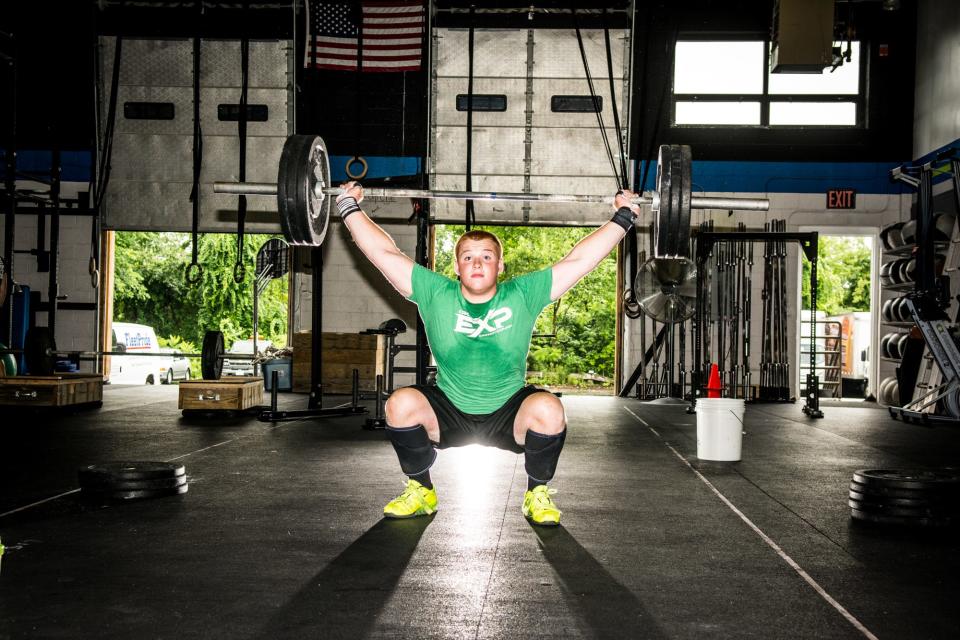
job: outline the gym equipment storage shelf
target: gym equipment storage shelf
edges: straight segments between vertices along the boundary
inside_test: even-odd
[[[915,251],[916,245],[912,243],[901,245],[892,249],[884,248],[883,251],[884,255],[890,257],[906,257],[912,255]],[[947,250],[950,244],[950,241],[939,240],[932,243],[937,252],[942,252]]]
[[[886,291],[903,292],[909,292],[915,290],[915,283],[911,281],[911,282],[898,283],[883,285],[883,287]]]
[[[0,406],[33,407],[59,407],[88,405],[98,407],[102,405],[103,376],[99,374],[83,373],[61,373],[51,376],[26,376],[0,377]]]

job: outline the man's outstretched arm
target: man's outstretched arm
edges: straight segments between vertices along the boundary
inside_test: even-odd
[[[552,277],[551,300],[556,300],[599,264],[621,240],[632,225],[635,217],[639,214],[639,206],[632,204],[633,192],[625,191],[617,193],[614,202],[615,216],[608,222],[576,244],[570,253],[552,267]]]
[[[412,275],[415,262],[399,250],[394,240],[359,208],[359,204],[363,198],[363,188],[356,182],[349,182],[342,185],[344,192],[337,199],[337,205],[344,223],[350,232],[353,239],[362,252],[400,294],[408,298],[412,293]]]

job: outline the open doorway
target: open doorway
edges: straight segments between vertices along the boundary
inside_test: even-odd
[[[616,362],[616,319],[617,281],[615,251],[574,287],[542,312],[537,321],[527,362],[529,383],[568,393],[614,394]],[[498,235],[504,247],[505,271],[502,278],[506,279],[550,266],[565,256],[576,243],[595,229],[576,227],[529,227],[477,226]],[[434,230],[434,270],[453,278],[454,244],[466,228],[461,225],[435,225]]]
[[[107,232],[107,242],[113,263],[112,276],[108,281],[109,302],[105,305],[104,350],[124,350],[132,355],[108,357],[104,363],[104,372],[112,384],[167,384],[202,376],[200,358],[186,358],[179,355],[200,353],[206,330],[223,331],[227,352],[253,342],[253,296],[255,263],[258,251],[265,242],[275,236],[263,234],[246,234],[243,251],[243,278],[238,282],[234,279],[237,236],[229,234],[201,234],[198,238],[198,261],[203,270],[198,282],[190,285],[185,278],[185,270],[191,261],[191,236],[185,233],[129,232]],[[288,278],[281,277],[270,281],[259,296],[258,321],[258,352],[271,345],[282,347],[287,344],[288,318]],[[232,371],[231,375],[253,375],[252,360],[242,361],[249,371]],[[169,357],[143,355],[138,358],[136,353],[166,353]]]
[[[862,401],[874,393],[876,364],[874,356],[874,289],[872,279],[873,267],[876,257],[876,235],[866,233],[853,233],[845,230],[835,234],[829,231],[820,233],[818,252],[818,283],[817,308],[815,312],[816,341],[810,340],[810,320],[812,312],[810,302],[810,263],[802,253],[800,335],[799,388],[803,388],[810,365],[810,349],[814,351],[821,398]]]

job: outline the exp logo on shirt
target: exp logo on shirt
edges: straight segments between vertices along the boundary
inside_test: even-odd
[[[474,338],[483,337],[497,333],[510,328],[513,325],[506,324],[512,317],[512,311],[508,306],[497,309],[491,309],[483,319],[473,318],[463,310],[458,311],[456,318],[455,332],[465,334],[469,337]]]

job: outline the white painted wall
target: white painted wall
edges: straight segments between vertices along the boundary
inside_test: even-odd
[[[98,303],[98,290],[92,286],[88,270],[92,217],[61,214],[59,229],[59,296],[66,296],[66,302],[77,303]],[[93,311],[71,311],[58,309],[55,340],[59,350],[97,350],[97,313]],[[48,302],[49,273],[37,271],[37,256],[18,252],[14,257],[14,276],[17,283],[28,286],[35,292],[39,291],[44,302]],[[15,221],[15,251],[36,249],[38,217],[30,215],[17,215]],[[66,198],[75,198],[78,191],[87,191],[87,183],[73,183],[63,182],[61,186],[61,197]],[[18,189],[47,190],[43,185],[19,182]],[[47,326],[47,312],[40,312],[35,316],[38,326]],[[81,371],[94,371],[94,362],[81,362]],[[50,249],[49,233],[51,224],[47,218],[45,246]],[[4,234],[0,234],[0,248],[5,241]]]
[[[920,0],[918,6],[916,78],[915,85],[914,158],[918,158],[960,138],[960,55],[960,3],[954,1],[934,0]]]

